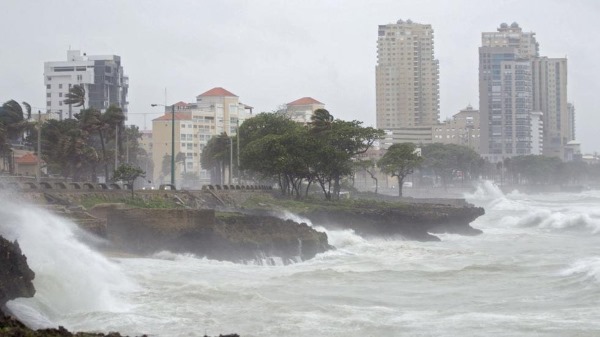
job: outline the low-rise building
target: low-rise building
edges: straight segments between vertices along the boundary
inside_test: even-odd
[[[203,149],[211,138],[224,133],[229,136],[236,136],[238,127],[247,119],[252,117],[251,107],[240,102],[238,96],[225,89],[218,87],[205,92],[196,97],[196,102],[192,103],[178,102],[171,106],[166,106],[164,115],[153,120],[152,137],[152,156],[154,164],[154,179],[155,185],[170,182],[170,165],[163,165],[165,156],[171,157],[172,120],[175,120],[174,135],[176,164],[175,169],[176,186],[180,187],[182,183],[182,177],[185,172],[197,175],[198,180],[191,187],[199,187],[199,185],[211,183],[211,173],[200,166],[200,159]],[[177,153],[182,153],[183,159],[178,157]],[[228,180],[215,183],[229,183]],[[171,114],[174,109],[175,115]]]
[[[443,123],[433,126],[433,143],[455,144],[465,146],[473,149],[479,152],[480,124],[479,111],[474,109],[470,105],[454,115],[449,119]]]
[[[288,116],[293,120],[297,122],[305,124],[311,122],[311,117],[315,110],[321,109],[325,109],[325,105],[313,98],[309,97],[304,97],[286,104],[286,109],[284,113]]]

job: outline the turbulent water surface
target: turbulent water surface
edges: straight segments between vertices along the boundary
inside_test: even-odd
[[[484,184],[467,200],[486,209],[487,213],[472,224],[485,233],[474,237],[442,235],[442,242],[418,242],[391,240],[366,240],[348,231],[328,231],[330,242],[339,249],[318,256],[312,260],[286,266],[241,265],[163,252],[147,258],[105,258],[81,242],[81,235],[72,224],[41,211],[6,206],[1,212],[0,233],[12,239],[17,238],[36,276],[35,285],[38,291],[34,298],[15,300],[8,305],[21,319],[37,327],[60,324],[74,330],[118,331],[132,335],[144,333],[163,336],[198,336],[237,332],[244,337],[257,336],[599,336],[600,329],[600,191],[568,194],[525,195],[514,192],[505,196],[491,184]]]

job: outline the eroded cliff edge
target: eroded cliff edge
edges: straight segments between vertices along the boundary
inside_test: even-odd
[[[167,209],[114,208],[106,213],[106,232],[108,240],[120,251],[127,251],[137,254],[149,254],[165,250],[177,253],[190,253],[213,259],[240,262],[271,258],[281,258],[283,263],[295,262],[312,258],[316,255],[332,248],[329,244],[325,233],[318,232],[307,225],[267,215],[249,215],[232,212],[218,213],[213,210]]]
[[[35,290],[32,282],[36,274],[31,270],[27,264],[27,259],[21,250],[17,242],[12,242],[0,236],[0,314],[9,314],[5,304],[11,300],[22,297],[34,297]]]

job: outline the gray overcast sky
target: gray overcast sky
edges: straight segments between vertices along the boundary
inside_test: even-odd
[[[166,101],[164,93],[167,87],[168,103],[179,101],[194,102],[196,95],[219,85],[238,95],[243,102],[255,107],[255,112],[272,111],[279,105],[304,96],[310,96],[325,103],[327,108],[336,118],[362,120],[369,126],[375,124],[375,75],[377,26],[401,19],[432,24],[435,34],[435,54],[440,62],[441,117],[445,119],[469,104],[478,107],[478,50],[482,31],[495,31],[501,22],[518,22],[524,30],[536,32],[541,55],[552,57],[568,57],[569,77],[569,100],[575,104],[577,117],[577,136],[586,152],[600,151],[597,104],[600,93],[600,66],[597,34],[600,30],[600,0],[495,0],[412,0],[340,1],[296,0],[275,1],[123,0],[82,1],[76,0],[0,0],[0,101],[12,99],[29,102],[36,107],[44,107],[43,62],[65,60],[68,47],[92,54],[120,54],[126,74],[130,77],[129,100],[130,123],[144,127],[144,117],[135,113],[158,112],[146,118],[148,128],[161,111],[150,107],[150,103]]]

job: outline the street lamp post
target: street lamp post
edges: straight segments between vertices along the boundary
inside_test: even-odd
[[[229,139],[230,147],[230,156],[229,175],[229,184],[232,185],[233,183],[233,178],[232,174],[233,172],[232,168],[233,164],[233,139],[230,135]]]
[[[171,129],[171,184],[174,189],[175,187],[175,106],[174,104],[170,107],[172,108]],[[151,104],[152,107],[160,106],[167,107],[166,105],[158,104]]]
[[[36,178],[36,182],[39,184],[41,180],[41,127],[42,129],[41,120],[41,112],[42,111],[38,110],[38,115],[37,136],[37,157]]]

